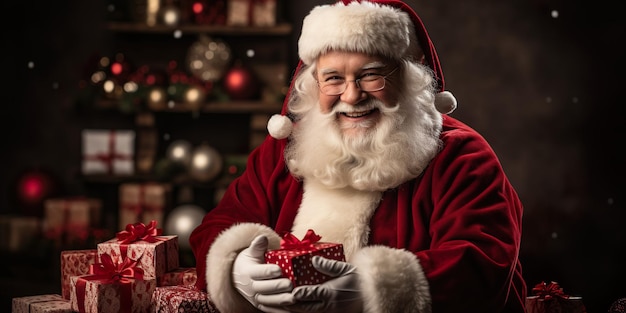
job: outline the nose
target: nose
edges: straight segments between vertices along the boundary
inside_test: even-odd
[[[363,100],[367,97],[367,93],[362,91],[357,84],[356,81],[348,81],[347,83],[346,90],[341,95],[340,100],[348,104],[356,104]]]

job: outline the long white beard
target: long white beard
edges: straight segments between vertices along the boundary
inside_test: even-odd
[[[288,167],[294,176],[308,180],[315,180],[330,188],[350,187],[364,191],[382,191],[396,187],[406,181],[419,175],[438,151],[439,147],[439,133],[441,118],[432,105],[421,105],[409,102],[399,103],[391,109],[376,100],[370,100],[365,106],[375,106],[380,110],[381,118],[377,124],[354,124],[349,126],[362,129],[353,136],[345,136],[336,119],[335,110],[343,108],[345,104],[337,104],[332,113],[322,114],[316,105],[298,120],[291,140],[285,152]],[[420,101],[411,97],[410,101]],[[432,107],[432,111],[424,108]]]
[[[367,243],[370,231],[369,222],[379,203],[385,190],[394,188],[421,173],[436,154],[440,146],[439,136],[443,119],[434,106],[434,99],[429,71],[423,67],[407,62],[405,69],[405,93],[399,95],[399,102],[392,108],[385,108],[379,101],[368,101],[364,106],[370,108],[377,107],[380,111],[380,120],[376,123],[368,122],[339,125],[335,112],[323,115],[319,110],[318,99],[315,95],[317,86],[310,72],[304,72],[296,81],[296,93],[290,100],[290,111],[298,117],[285,153],[287,165],[292,174],[304,182],[304,192],[302,201],[292,229],[293,234],[300,238],[311,228],[325,241],[342,243],[348,260],[361,247]],[[347,104],[336,104],[335,111]],[[353,127],[345,134],[342,127]]]

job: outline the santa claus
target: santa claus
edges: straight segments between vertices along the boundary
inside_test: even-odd
[[[273,116],[268,125],[270,136],[249,157],[245,172],[231,184],[218,205],[208,213],[189,238],[196,257],[199,288],[204,289],[221,312],[523,312],[526,288],[518,258],[521,238],[522,205],[489,144],[476,131],[448,115],[457,106],[454,97],[444,89],[444,78],[435,49],[418,15],[406,4],[395,0],[346,1],[315,7],[304,19],[298,46],[300,61],[281,115]],[[266,264],[263,255],[269,249],[279,248],[282,233],[291,233],[301,239],[310,228],[326,242],[342,243],[347,262],[315,257],[312,262],[317,270],[333,278],[323,284],[294,287],[275,264]]]

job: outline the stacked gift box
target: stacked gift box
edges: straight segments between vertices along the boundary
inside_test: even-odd
[[[126,225],[140,222],[146,224],[153,220],[159,225],[163,224],[165,214],[171,203],[171,185],[166,183],[148,182],[136,183],[124,183],[119,186],[119,201],[118,226],[121,230]]]
[[[78,196],[76,197],[64,197],[47,199],[44,203],[44,216],[42,226],[43,233],[46,238],[52,240],[62,247],[80,246],[85,244],[89,238],[95,237],[99,237],[98,232],[100,231],[102,203],[100,199]]]
[[[0,250],[3,251],[19,252],[27,247],[30,247],[33,242],[39,238],[41,230],[41,219],[37,217],[9,215],[0,215]]]
[[[147,224],[139,223],[129,224],[112,239],[98,243],[94,249],[74,250],[61,251],[61,295],[49,294],[13,298],[12,312],[102,312],[179,312],[185,308],[195,308],[197,312],[217,312],[207,294],[194,286],[197,276],[195,268],[180,267],[178,239],[177,235],[163,235],[155,220]]]
[[[130,175],[135,173],[135,130],[89,129],[85,129],[82,133],[82,173],[86,175]]]
[[[273,26],[276,24],[276,0],[228,0],[226,24],[230,26],[258,26],[256,27]]]

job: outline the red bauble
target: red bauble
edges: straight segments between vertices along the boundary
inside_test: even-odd
[[[18,176],[15,187],[15,196],[18,208],[23,215],[32,215],[37,216],[42,214],[43,206],[45,200],[51,197],[56,196],[59,191],[59,186],[56,179],[49,171],[38,169],[28,169]]]
[[[19,184],[19,193],[20,199],[26,203],[34,203],[41,202],[48,192],[51,186],[50,185],[51,183],[48,176],[38,172],[30,172],[21,177]]]
[[[224,88],[231,99],[238,100],[247,100],[254,99],[259,97],[259,84],[257,79],[251,71],[241,65],[235,65],[228,71],[224,77]]]

